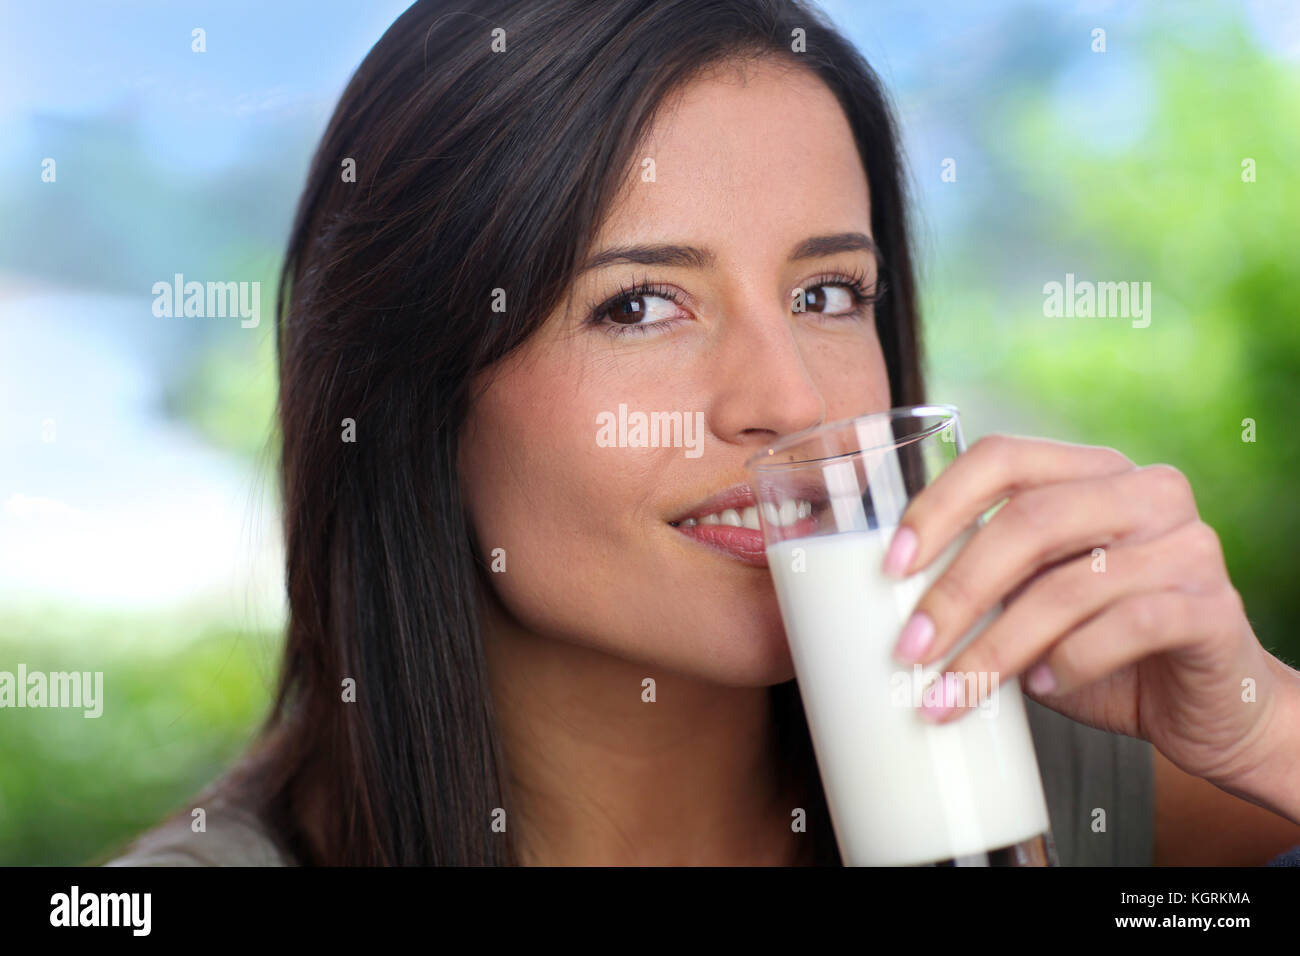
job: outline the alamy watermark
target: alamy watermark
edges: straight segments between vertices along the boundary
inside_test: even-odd
[[[899,670],[890,675],[891,703],[895,706],[916,708],[941,706],[952,708],[978,707],[984,716],[996,717],[999,711],[999,671],[952,672],[940,679],[937,671],[923,669],[919,663],[913,665],[911,672]]]
[[[617,412],[603,411],[596,415],[597,430],[596,443],[600,447],[684,447],[686,458],[698,458],[702,455],[705,424],[703,412],[629,412],[626,403],[620,403]]]
[[[151,931],[151,892],[145,892],[87,892],[83,893],[75,883],[67,893],[54,893],[50,899],[51,910],[49,920],[52,927],[118,927],[131,928],[133,936],[148,936]]]
[[[242,328],[254,328],[260,324],[260,281],[244,282],[210,282],[185,281],[182,273],[176,273],[172,282],[160,281],[154,283],[151,290],[154,296],[152,311],[155,317],[240,317]]]
[[[1043,314],[1047,317],[1101,317],[1130,318],[1132,328],[1147,328],[1151,320],[1151,282],[1094,282],[1086,280],[1077,282],[1073,273],[1066,273],[1065,282],[1050,281],[1043,286],[1044,301]]]
[[[28,672],[25,664],[19,664],[17,672],[0,671],[0,708],[83,708],[85,718],[99,718],[103,708],[103,672]]]

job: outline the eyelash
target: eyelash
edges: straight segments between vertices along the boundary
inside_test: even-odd
[[[603,318],[608,311],[626,304],[629,300],[642,296],[653,296],[666,299],[680,306],[680,295],[675,290],[642,280],[621,289],[618,293],[590,309],[587,323],[615,336],[630,334],[644,335],[677,324],[677,318],[650,323],[616,323]],[[884,298],[885,284],[879,280],[871,286],[866,285],[866,275],[859,269],[850,274],[840,273],[825,273],[817,276],[803,286],[804,291],[825,286],[833,286],[848,289],[853,299],[854,306],[849,312],[830,317],[836,319],[859,317],[865,306],[878,304]]]

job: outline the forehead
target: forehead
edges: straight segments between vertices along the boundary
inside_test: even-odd
[[[869,188],[850,126],[834,94],[810,71],[770,59],[739,66],[728,64],[690,82],[662,104],[634,158],[629,177],[599,232],[603,242],[690,238],[722,249],[750,249],[755,255],[779,246],[783,256],[791,238],[840,229],[870,232]]]

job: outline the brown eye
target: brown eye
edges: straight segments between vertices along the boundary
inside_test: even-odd
[[[841,315],[850,313],[857,307],[858,303],[852,291],[845,286],[829,283],[824,283],[804,291],[804,302],[806,311],[818,312],[826,314]]]
[[[677,305],[677,297],[671,290],[639,285],[622,292],[592,310],[589,320],[591,324],[601,326],[612,332],[659,330],[673,324],[680,311]]]
[[[647,306],[646,299],[656,299],[661,297],[639,294],[616,302],[606,314],[614,321],[623,324],[630,324],[642,321],[651,311]]]

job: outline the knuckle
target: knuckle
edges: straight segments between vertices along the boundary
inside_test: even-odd
[[[1148,481],[1152,482],[1160,498],[1167,500],[1183,500],[1191,497],[1192,490],[1189,480],[1180,470],[1171,465],[1165,464],[1154,464],[1141,469]]]
[[[1099,455],[1108,460],[1114,466],[1116,470],[1133,469],[1137,466],[1129,457],[1113,447],[1105,446],[1098,446],[1097,450]]]
[[[1217,563],[1221,561],[1223,557],[1221,543],[1217,532],[1208,524],[1200,519],[1189,525],[1186,534],[1187,540],[1184,544],[1187,550],[1199,563],[1207,561]]]
[[[1221,621],[1227,622],[1246,617],[1246,610],[1244,601],[1240,593],[1235,587],[1228,585],[1218,591],[1216,604]]]
[[[995,454],[1000,451],[1005,450],[1010,439],[1009,436],[1003,433],[989,433],[978,439],[971,447],[972,452],[975,448],[981,448],[986,453]]]
[[[1016,439],[1011,436],[1001,433],[990,433],[979,438],[970,448],[971,453],[978,450],[980,455],[986,457],[999,468],[1005,470],[1012,454]]]

